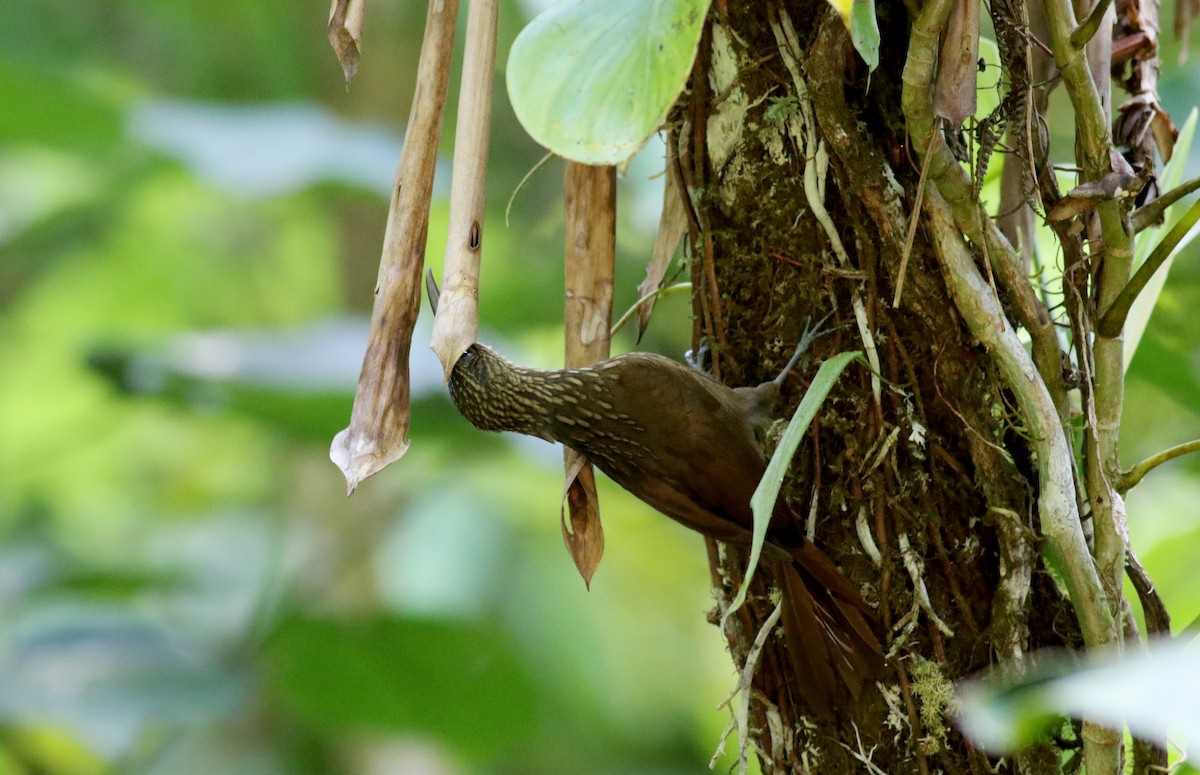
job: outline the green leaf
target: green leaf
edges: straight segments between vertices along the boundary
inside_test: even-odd
[[[878,65],[879,59],[880,33],[877,20],[874,0],[853,0],[850,10],[850,32],[853,45],[868,66],[870,71],[874,71]]]
[[[507,65],[508,90],[515,113],[527,132],[538,142],[563,157],[589,164],[618,164],[632,157],[658,128],[685,85],[697,51],[710,0],[571,0],[557,4],[533,20],[513,42]]]
[[[0,147],[28,144],[74,150],[100,155],[110,151],[121,138],[121,117],[117,108],[90,90],[51,70],[19,66],[9,62],[0,62],[0,103],[5,107],[0,113]]]
[[[828,393],[849,363],[862,357],[858,350],[839,354],[823,362],[781,437],[763,476],[751,499],[754,524],[751,551],[747,571],[738,594],[725,614],[725,619],[743,604],[763,547],[766,533],[784,477],[800,442]]]
[[[975,680],[966,684],[959,693],[959,725],[978,744],[992,752],[1011,752],[1035,741],[1062,717],[1081,717],[1119,729],[1127,725],[1134,734],[1152,739],[1166,732],[1200,729],[1200,651],[1190,642],[1165,640],[1151,643],[1145,651],[1091,653],[1083,662],[1071,655],[1040,654],[1035,668],[1019,679]]]
[[[465,756],[488,757],[526,741],[536,725],[536,699],[533,678],[511,641],[501,632],[465,622],[393,617],[377,617],[350,622],[313,618],[297,618],[285,623],[266,646],[272,689],[296,716],[326,731],[405,730],[436,736]]]
[[[1182,240],[1172,256],[1165,261],[1132,304],[1126,320],[1125,331],[1124,364],[1127,371],[1137,350],[1163,288],[1175,256],[1191,239],[1190,235]],[[1171,160],[1165,166],[1161,177],[1162,191],[1168,192],[1180,183],[1190,153],[1197,121],[1198,110],[1194,106],[1177,138]],[[1151,239],[1151,233],[1146,233],[1135,242],[1134,270],[1142,264],[1162,239]],[[1183,209],[1179,202],[1166,209],[1164,224],[1152,233],[1165,235],[1181,218]]]

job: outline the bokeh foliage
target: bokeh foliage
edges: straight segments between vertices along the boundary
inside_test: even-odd
[[[0,773],[696,772],[705,766],[727,717],[713,708],[732,684],[730,667],[703,613],[711,604],[701,542],[602,482],[609,550],[588,594],[562,548],[558,529],[559,459],[550,447],[480,436],[452,412],[435,373],[415,394],[412,450],[346,501],[340,474],[325,458],[330,436],[346,422],[366,328],[356,324],[369,307],[392,167],[409,101],[424,3],[400,0],[371,5],[363,66],[348,94],[323,34],[325,8],[272,0],[133,2],[11,0],[0,29],[0,483]],[[508,195],[541,154],[497,98],[482,316],[511,353],[540,366],[555,363],[561,349],[560,168],[552,165],[515,199],[510,228],[502,224]],[[1125,436],[1127,462],[1200,434],[1199,271],[1191,247],[1177,263],[1131,374]],[[1191,565],[1200,536],[1196,513],[1198,463],[1184,459],[1148,479],[1130,498],[1133,542],[1181,622],[1200,612]],[[661,163],[651,150],[630,170],[620,196],[618,312],[634,299],[660,201],[648,179]],[[192,156],[146,128],[148,106],[171,116],[221,116],[197,134],[219,148],[216,157]],[[686,300],[663,301],[643,347],[679,356],[689,336]],[[1163,78],[1164,99],[1181,116],[1194,87],[1179,74]],[[502,7],[501,58],[529,13],[513,2]],[[439,263],[447,206],[438,200],[431,222],[429,260]]]

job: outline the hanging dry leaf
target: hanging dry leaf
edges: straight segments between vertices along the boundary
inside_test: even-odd
[[[1151,130],[1161,159],[1165,162],[1169,162],[1173,155],[1175,144],[1178,138],[1179,132],[1170,116],[1161,106],[1156,104],[1154,116],[1151,122]]]
[[[481,257],[483,217],[498,10],[498,0],[472,0],[468,15],[462,78],[459,97],[450,199],[449,230],[445,257],[442,290],[432,336],[431,347],[442,363],[446,380],[463,352],[478,339],[479,270]]]
[[[979,50],[979,0],[957,0],[951,10],[942,41],[934,97],[936,114],[945,118],[956,130],[968,116],[974,115],[977,104],[977,85]]]
[[[687,226],[686,214],[682,197],[677,185],[675,176],[667,174],[664,189],[663,203],[651,259],[646,266],[646,278],[638,287],[639,300],[646,297],[659,289],[675,252]],[[640,342],[647,328],[656,299],[654,295],[639,304],[637,315],[637,341]]]
[[[565,295],[564,324],[566,348],[564,364],[568,367],[579,367],[605,359],[609,356],[615,246],[615,168],[590,166],[568,161],[564,176],[565,218]],[[566,512],[561,520],[564,542],[586,584],[590,582],[603,554],[604,541],[593,469],[584,457],[570,448],[564,448],[565,474],[564,496]]]
[[[565,448],[566,479],[563,494],[564,506],[560,521],[564,543],[587,587],[590,588],[590,582],[602,558],[604,550],[604,536],[600,514],[593,469],[584,456],[572,449]]]
[[[391,200],[372,314],[371,333],[360,376],[349,426],[335,436],[329,455],[346,477],[348,492],[352,492],[360,482],[402,456],[408,447],[409,403],[409,354],[413,329],[419,310],[421,277],[437,149],[448,82],[457,12],[457,0],[431,0],[417,74],[421,87],[416,92]]]
[[[1159,42],[1160,30],[1159,14],[1161,10],[1159,2],[1134,0],[1116,4],[1116,18],[1113,30],[1112,57],[1112,71],[1129,98],[1119,106],[1113,126],[1113,144],[1119,148],[1133,167],[1143,171],[1150,170],[1148,183],[1134,201],[1140,208],[1154,201],[1160,194],[1157,177],[1160,162],[1164,164],[1171,160],[1178,132],[1169,115],[1162,107],[1158,91],[1160,72]],[[1142,211],[1142,217],[1149,217],[1152,211]]]
[[[365,0],[332,0],[328,26],[328,38],[342,67],[347,86],[356,72],[361,56],[361,42]]]

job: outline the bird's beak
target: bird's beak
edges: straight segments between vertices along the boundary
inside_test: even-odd
[[[426,280],[426,288],[427,294],[432,311],[436,316],[438,308],[438,304],[440,296],[440,291],[431,268],[427,268],[425,280]]]

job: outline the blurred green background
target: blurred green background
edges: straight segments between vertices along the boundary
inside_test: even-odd
[[[692,773],[705,771],[729,716],[716,707],[734,683],[721,638],[704,616],[712,604],[702,541],[601,481],[608,549],[589,593],[573,569],[559,536],[560,457],[549,444],[479,434],[458,417],[445,397],[424,319],[414,346],[413,444],[407,456],[345,498],[342,476],[326,457],[331,436],[347,423],[365,336],[389,190],[410,100],[425,2],[378,0],[368,4],[363,66],[348,92],[325,38],[325,3],[192,0],[10,0],[0,27],[0,773],[583,773]],[[502,91],[496,98],[482,310],[487,339],[528,364],[552,365],[561,359],[561,164],[551,163],[514,199],[509,226],[503,212],[518,182],[543,154],[516,124]],[[1200,265],[1179,259],[1130,376],[1126,462],[1200,435],[1200,319]],[[1153,474],[1129,499],[1133,540],[1181,625],[1200,612],[1193,558],[1200,544],[1198,463],[1185,458]],[[618,313],[634,301],[657,219],[662,154],[653,146],[628,170],[620,191]],[[643,347],[679,357],[689,341],[688,303],[678,295],[661,303]],[[428,260],[440,272],[454,110],[449,107]],[[1163,87],[1169,110],[1181,121],[1197,87],[1169,58]],[[507,1],[502,7],[501,55],[536,7]]]

